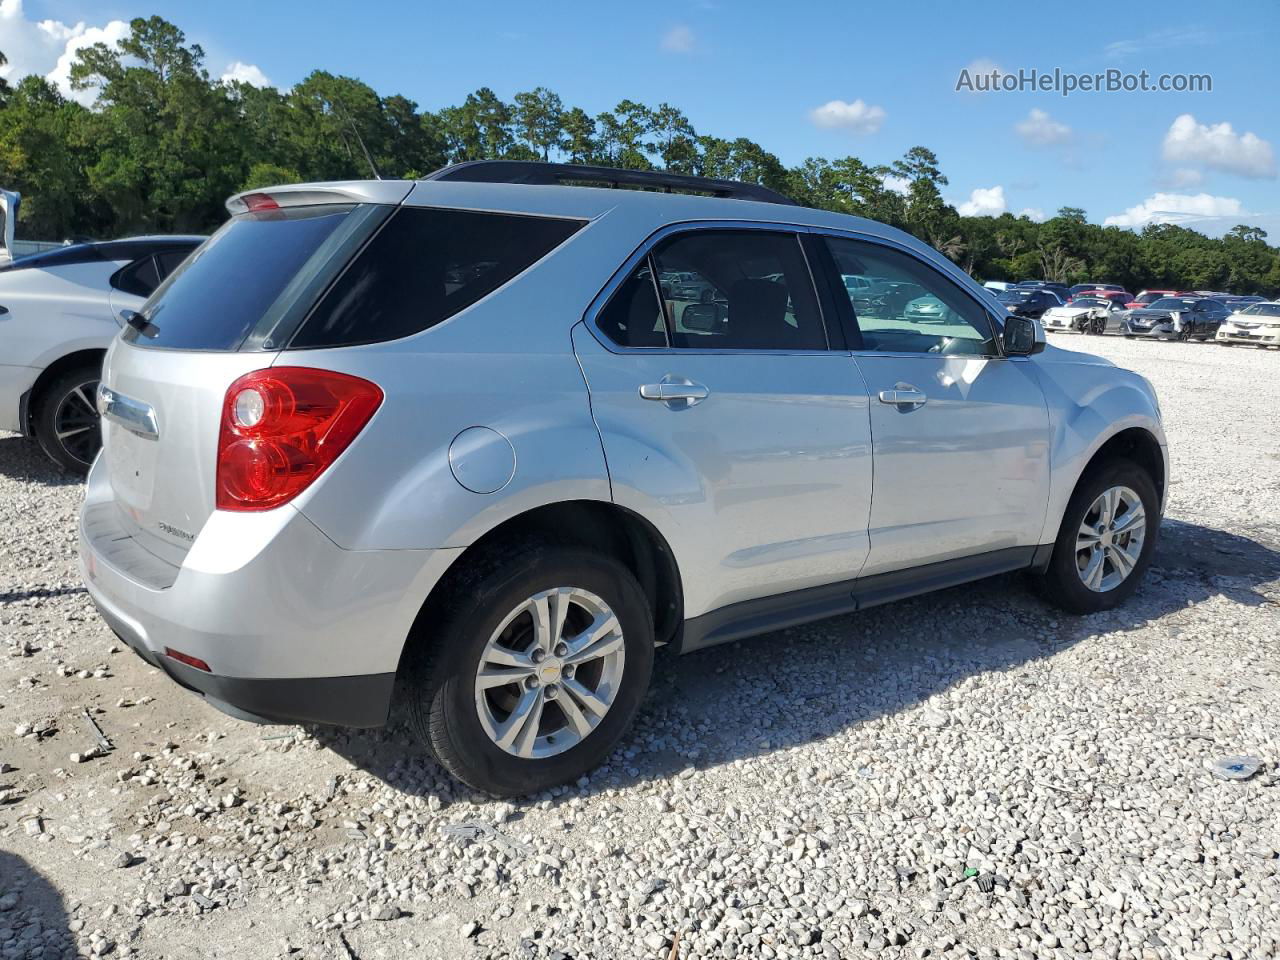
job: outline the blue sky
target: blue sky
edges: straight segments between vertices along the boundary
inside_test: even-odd
[[[156,12],[176,23],[205,49],[215,77],[235,62],[254,66],[276,86],[289,86],[314,68],[354,75],[383,93],[403,93],[429,109],[457,102],[481,85],[504,97],[541,84],[594,114],[626,97],[653,105],[665,100],[683,109],[700,132],[753,138],[791,165],[809,156],[855,155],[870,163],[889,162],[917,143],[935,150],[951,183],[945,194],[965,212],[1038,211],[1050,215],[1062,205],[1083,206],[1092,220],[1137,225],[1148,219],[1177,219],[1215,234],[1240,221],[1263,224],[1280,243],[1280,193],[1276,192],[1280,115],[1273,59],[1280,34],[1280,3],[1256,0],[1216,6],[1182,0],[1152,4],[1081,1],[1059,5],[829,2],[781,4],[716,0],[617,5],[542,3],[278,2],[156,2],[144,8],[123,0],[0,0],[0,49],[30,69],[53,70],[66,42],[132,16]],[[955,92],[960,69],[974,64],[1016,70],[1195,72],[1212,74],[1212,93],[1139,93]],[[38,31],[46,63],[23,48],[32,25],[45,19],[58,25]]]

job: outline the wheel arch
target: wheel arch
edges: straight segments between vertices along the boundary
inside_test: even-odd
[[[1116,459],[1129,459],[1145,469],[1151,476],[1156,488],[1162,508],[1165,502],[1167,490],[1167,470],[1164,451],[1159,441],[1153,433],[1143,427],[1129,427],[1114,434],[1101,444],[1088,461],[1076,481],[1076,485],[1100,464]]]
[[[656,641],[663,644],[677,639],[683,623],[683,591],[681,573],[669,543],[653,524],[633,511],[608,501],[573,500],[549,503],[524,511],[497,524],[462,550],[427,593],[405,641],[405,650],[416,643],[430,643],[431,625],[435,609],[473,562],[499,545],[534,538],[600,550],[619,560],[634,574],[649,601],[653,613]],[[400,666],[403,671],[407,659],[402,651]]]
[[[19,403],[19,421],[24,435],[31,436],[33,431],[33,414],[35,403],[49,383],[65,372],[79,366],[95,363],[100,367],[106,355],[106,348],[85,348],[63,355],[44,368],[31,386],[21,397]]]

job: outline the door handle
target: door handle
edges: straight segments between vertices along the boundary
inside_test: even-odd
[[[705,385],[691,381],[686,378],[668,375],[658,383],[640,385],[639,390],[640,398],[666,403],[671,409],[680,409],[691,406],[707,398],[710,392]]]
[[[893,389],[880,391],[878,396],[881,403],[899,406],[918,407],[927,402],[927,395],[910,384],[899,384]]]

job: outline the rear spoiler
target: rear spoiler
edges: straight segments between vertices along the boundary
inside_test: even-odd
[[[355,203],[399,204],[408,196],[414,185],[414,181],[394,180],[377,181],[348,181],[321,183],[277,185],[238,193],[226,200],[226,207],[232,215],[255,211],[328,204]]]

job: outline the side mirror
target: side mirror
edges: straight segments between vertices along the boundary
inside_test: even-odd
[[[717,328],[719,321],[719,313],[716,303],[690,303],[685,306],[680,319],[682,324],[686,330],[700,332],[712,332]]]
[[[1038,320],[1012,313],[1005,320],[1002,336],[1002,344],[1006,356],[1028,356],[1042,352],[1046,344],[1043,328]]]

